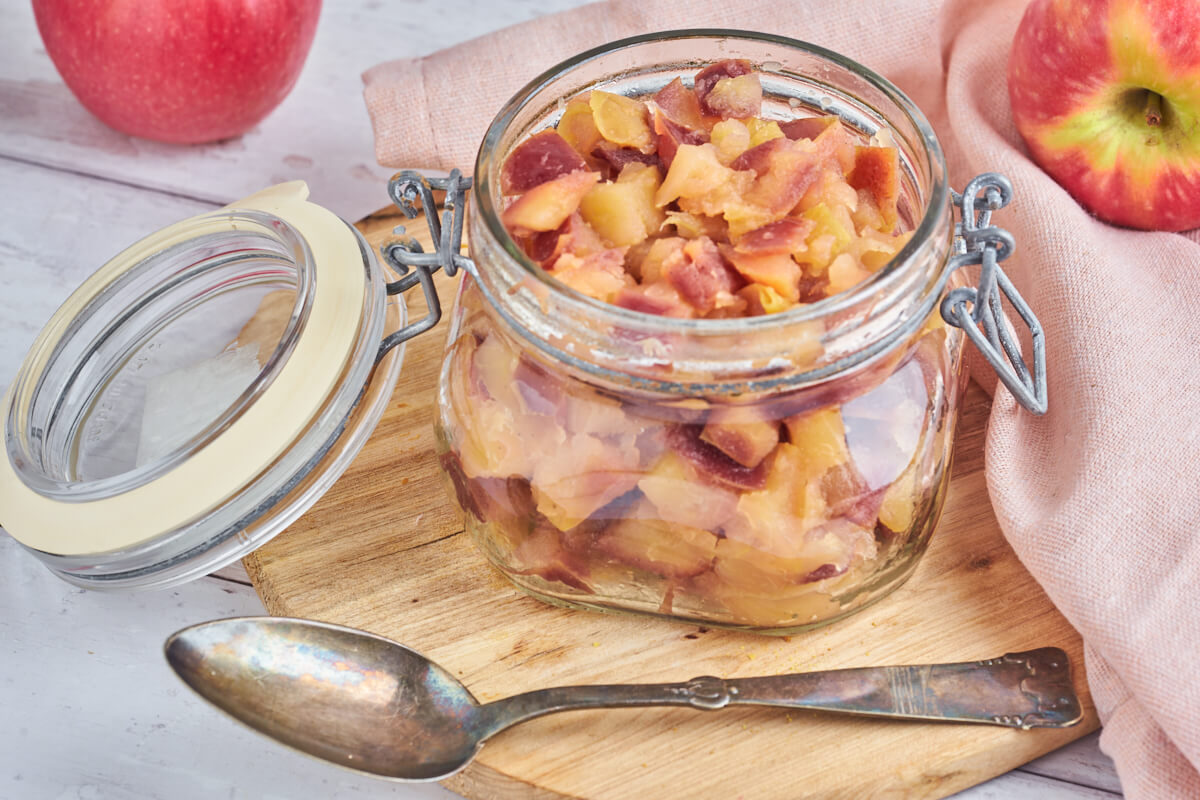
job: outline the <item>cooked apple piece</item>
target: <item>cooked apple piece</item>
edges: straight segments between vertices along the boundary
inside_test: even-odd
[[[640,163],[630,163],[621,169],[616,181],[619,184],[627,184],[635,186],[640,190],[637,206],[648,231],[654,233],[661,229],[665,221],[665,214],[653,201],[662,181],[662,174],[656,165],[648,165]]]
[[[619,447],[595,436],[577,433],[571,435],[563,445],[555,449],[538,449],[531,482],[532,491],[538,510],[560,530],[573,528],[603,506],[634,488],[641,477],[636,449]]]
[[[667,211],[665,225],[673,226],[679,236],[685,238],[697,238],[701,236],[706,236],[716,242],[728,240],[728,224],[720,217],[715,217],[682,211]]]
[[[799,283],[801,276],[801,269],[792,256],[786,253],[771,254],[743,253],[728,247],[723,252],[737,272],[749,282],[761,284],[771,289],[790,305],[799,301]]]
[[[669,258],[663,265],[666,279],[678,290],[681,296],[701,314],[705,314],[720,306],[728,306],[733,298],[732,292],[741,286],[735,275],[726,265],[715,244],[706,237],[684,241],[681,251],[683,258]]]
[[[738,405],[734,406],[718,406],[709,416],[700,438],[716,447],[731,458],[746,467],[756,467],[779,443],[779,422],[765,417],[761,406]]]
[[[826,291],[829,296],[840,293],[857,285],[872,275],[871,271],[864,269],[851,253],[842,253],[833,259],[826,272],[828,283]]]
[[[844,206],[848,212],[853,213],[857,208],[859,201],[859,193],[846,182],[839,167],[827,163],[819,172],[817,177],[810,185],[792,211],[793,215],[802,214],[817,205],[822,204],[832,207]],[[851,229],[857,229],[856,225],[852,224]]]
[[[518,357],[516,366],[512,373],[513,385],[527,412],[558,418],[561,422],[564,402],[564,387],[561,379],[545,367],[534,361],[530,355],[523,353]]]
[[[706,131],[692,131],[666,117],[660,111],[655,111],[653,125],[656,140],[657,156],[663,167],[669,169],[680,145],[698,145],[708,142],[708,135]]]
[[[474,348],[472,371],[488,398],[495,399],[506,407],[518,410],[525,410],[514,387],[514,379],[518,366],[518,355],[514,348],[509,345],[501,335],[490,335]]]
[[[738,296],[747,301],[747,314],[757,316],[782,312],[795,305],[789,302],[773,289],[762,284],[756,283],[751,283],[738,291]]]
[[[625,248],[612,248],[593,254],[581,259],[570,253],[565,253],[557,259],[550,272],[559,281],[588,296],[606,302],[611,302],[615,296],[623,290],[636,285],[635,281],[624,269]]]
[[[563,546],[560,533],[552,527],[542,524],[535,525],[529,533],[523,537],[510,554],[508,568],[516,574],[537,576],[547,581],[562,583],[581,592],[591,593],[592,589],[588,584],[589,571],[587,560],[572,556]]]
[[[680,145],[663,182],[655,196],[656,205],[661,207],[679,198],[700,198],[720,192],[724,190],[737,194],[748,187],[752,176],[740,174],[720,163],[716,147],[710,143],[699,145]]]
[[[731,517],[737,508],[738,495],[730,489],[705,481],[690,462],[668,448],[638,482],[638,487],[655,510],[655,515],[663,520],[685,526],[715,530]]]
[[[757,176],[752,187],[745,197],[748,202],[766,209],[778,218],[791,211],[820,173],[820,165],[816,153],[810,144],[785,138],[775,138],[747,151],[732,165],[736,169],[753,169]]]
[[[832,260],[846,250],[854,240],[853,223],[844,207],[831,207],[824,203],[820,203],[803,213],[803,218],[813,221],[814,225],[809,235],[807,252],[800,259],[810,265],[819,274],[823,274]]]
[[[855,150],[854,166],[847,176],[848,182],[854,189],[865,189],[870,193],[882,217],[885,230],[891,230],[898,221],[899,174],[898,151],[893,147],[857,146]]]
[[[461,510],[483,522],[493,521],[506,533],[517,537],[530,528],[534,507],[527,480],[518,477],[500,478],[478,477],[468,478],[458,455],[451,450],[439,456],[439,461],[454,491],[455,498]]]
[[[680,78],[677,77],[651,97],[654,103],[665,118],[690,132],[702,135],[706,128],[699,101],[694,91],[685,87]],[[702,142],[691,142],[697,144]]]
[[[861,236],[867,231],[883,231],[887,230],[882,214],[879,209],[871,192],[864,189],[857,189],[857,203],[851,215],[855,228]]]
[[[556,449],[563,446],[566,436],[557,425],[546,425],[543,418],[518,412],[493,400],[476,401],[471,412],[474,422],[470,429],[479,435],[469,433],[458,445],[464,471],[470,478],[487,477],[506,478],[510,476],[529,477],[533,472],[537,454],[544,448]]]
[[[560,227],[578,207],[583,198],[599,179],[599,173],[579,171],[564,175],[536,186],[515,200],[501,215],[502,223],[515,236],[527,236],[536,232],[551,231]]]
[[[826,161],[834,161],[843,175],[847,175],[854,167],[856,155],[856,148],[861,140],[840,121],[834,117],[832,122],[815,138],[814,143],[822,159]]]
[[[698,72],[694,79],[694,91],[702,113],[709,116],[734,117],[740,115],[731,113],[724,113],[719,105],[728,102],[731,97],[736,97],[740,94],[726,89],[717,98],[718,106],[709,105],[709,96],[721,81],[744,76],[752,77],[755,84],[759,84],[758,76],[753,74],[753,67],[749,61],[740,59],[728,59],[711,65]],[[758,112],[758,106],[753,111],[743,116],[755,116]],[[758,100],[761,105],[761,84],[758,88]]]
[[[615,305],[634,311],[661,316],[680,318],[688,318],[696,316],[693,307],[685,301],[676,289],[664,280],[659,281],[622,290],[612,301]]]
[[[910,530],[916,517],[916,511],[921,499],[916,483],[918,463],[914,461],[903,474],[887,488],[883,496],[878,515],[879,522],[895,533],[905,533]]]
[[[776,120],[766,120],[755,117],[746,121],[746,125],[751,137],[750,146],[757,146],[775,138],[780,138],[786,136]]]
[[[834,406],[784,419],[790,442],[804,454],[805,474],[808,480],[817,479],[831,468],[850,462],[850,454],[846,441],[846,432],[840,409]]]
[[[712,128],[710,141],[717,149],[718,160],[728,166],[751,146],[751,136],[748,127],[742,122],[736,119],[730,119],[719,122]]]
[[[557,132],[583,159],[587,159],[603,138],[595,123],[591,106],[587,97],[577,97],[568,102],[556,127]]]
[[[809,584],[791,587],[785,591],[753,592],[727,585],[714,576],[711,589],[706,592],[718,604],[726,609],[729,623],[755,628],[772,629],[810,624],[835,617],[842,609],[841,604],[827,591],[822,591],[819,584]],[[694,580],[701,580],[708,576],[703,575]]]
[[[820,480],[821,490],[831,518],[843,518],[865,528],[873,528],[877,520],[879,509],[884,497],[884,489],[871,489],[863,478],[851,463],[842,463],[825,472]]]
[[[836,116],[829,115],[821,116],[800,118],[779,123],[782,133],[791,139],[803,139],[814,140],[831,125],[838,121]]]
[[[681,237],[665,237],[654,240],[639,267],[639,276],[641,283],[645,285],[665,280],[673,264],[687,260],[683,249],[687,240]]]
[[[873,272],[879,269],[887,263],[906,245],[910,238],[911,232],[895,235],[886,234],[872,229],[866,229],[852,245],[852,251],[861,264],[868,270]]]
[[[654,196],[660,182],[657,167],[631,163],[623,170],[616,183],[604,183],[594,186],[582,200],[580,210],[583,219],[609,243],[616,247],[638,244],[660,228],[666,216],[654,203]]]
[[[603,437],[622,435],[637,427],[623,409],[621,403],[614,399],[593,391],[572,391],[564,393],[562,400],[566,428],[569,433],[577,433]]]
[[[737,252],[753,255],[767,255],[790,254],[804,251],[807,247],[807,239],[816,223],[809,220],[788,217],[771,223],[742,235],[737,241],[734,248]]]
[[[634,148],[620,146],[607,141],[601,141],[595,147],[592,154],[595,158],[606,163],[614,174],[620,173],[622,169],[631,164],[651,166],[657,170],[659,159],[656,153],[644,153]]]
[[[635,518],[620,521],[607,530],[597,541],[596,548],[618,561],[637,569],[646,571],[671,579],[689,578],[708,570],[713,562],[718,537],[708,531],[650,518]]]
[[[579,171],[586,171],[587,165],[583,159],[555,129],[548,129],[533,135],[516,146],[504,160],[501,170],[500,181],[502,193],[506,195],[522,194],[539,185],[568,174]]]
[[[750,119],[760,113],[763,97],[761,83],[757,74],[751,74],[723,78],[717,82],[706,96],[705,105],[718,116],[729,119]]]
[[[700,439],[701,427],[692,425],[672,426],[667,433],[667,446],[692,464],[703,477],[727,486],[742,489],[760,489],[766,484],[768,471],[766,461],[752,468],[739,464],[717,448]]]
[[[633,148],[645,153],[652,153],[655,149],[655,138],[651,129],[649,111],[642,101],[620,95],[593,89],[589,97],[589,104],[592,110],[595,124],[604,139],[619,146]]]
[[[535,233],[518,240],[526,254],[534,261],[547,268],[553,265],[559,256],[568,252],[580,257],[586,257],[607,248],[600,236],[582,219],[578,212],[574,212],[555,230]]]
[[[650,232],[646,226],[644,216],[638,206],[644,194],[639,187],[632,184],[602,183],[594,186],[583,199],[580,206],[581,217],[611,246],[617,247],[634,245],[645,240]]]

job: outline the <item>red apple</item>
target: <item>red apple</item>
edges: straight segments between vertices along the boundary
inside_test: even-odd
[[[1034,0],[1026,11],[1016,34],[1008,65],[1008,85],[1014,120],[1035,161],[1094,215],[1115,224],[1143,229],[1184,230],[1200,226],[1200,57],[1200,1],[1183,0]]]
[[[240,135],[260,121],[284,99],[295,83],[313,39],[320,10],[321,0],[33,0],[34,13],[46,49],[69,88],[86,108],[110,126],[125,133],[172,143],[210,142]]]

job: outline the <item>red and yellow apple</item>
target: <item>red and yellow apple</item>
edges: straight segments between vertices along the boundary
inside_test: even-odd
[[[322,1],[318,0],[33,0],[33,9],[46,50],[68,87],[85,107],[110,127],[136,136],[174,143],[211,142],[243,134],[279,105],[295,84],[313,41]]]
[[[1095,216],[1119,225],[1143,229],[1184,230],[1200,226],[1200,4],[1197,0],[1034,0],[1028,7],[1016,33],[1008,65],[1008,86],[1015,123],[1036,162]]]

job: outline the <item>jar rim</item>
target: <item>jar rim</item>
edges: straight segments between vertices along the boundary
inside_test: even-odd
[[[734,29],[698,28],[656,32],[629,37],[587,50],[563,61],[532,79],[506,102],[488,128],[475,161],[473,200],[488,231],[525,273],[563,299],[589,313],[618,322],[631,323],[663,333],[698,333],[720,335],[774,328],[823,318],[854,306],[892,283],[935,233],[950,196],[944,153],[930,123],[914,102],[887,78],[846,56],[814,44],[774,34]],[[774,314],[747,317],[706,319],[666,317],[626,308],[593,298],[563,283],[533,261],[520,248],[501,221],[500,213],[492,201],[492,164],[499,155],[502,138],[518,114],[536,94],[555,81],[588,62],[639,45],[681,39],[733,39],[764,43],[819,57],[861,78],[897,105],[918,133],[929,164],[930,190],[919,222],[914,228],[910,238],[885,266],[867,279],[838,294]]]

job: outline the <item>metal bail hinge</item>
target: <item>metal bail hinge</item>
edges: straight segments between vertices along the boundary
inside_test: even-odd
[[[955,254],[950,259],[949,270],[953,271],[965,266],[981,265],[980,279],[976,288],[962,287],[951,290],[941,303],[941,314],[947,323],[963,330],[996,371],[1000,379],[1024,408],[1037,415],[1045,414],[1047,407],[1045,348],[1043,329],[1028,305],[998,265],[1013,252],[1015,245],[1012,235],[1007,231],[989,224],[991,213],[1007,205],[1012,196],[1012,186],[1007,178],[997,173],[984,173],[973,179],[961,195],[952,191],[953,202],[960,211],[961,221],[955,228]],[[1011,331],[1001,306],[1001,291],[1029,329],[1032,343],[1033,367],[1031,372],[1022,356],[1019,343]]]
[[[400,171],[389,181],[388,192],[393,202],[407,218],[413,219],[423,210],[434,245],[434,253],[425,253],[420,243],[410,236],[404,236],[405,226],[398,226],[394,231],[397,236],[381,245],[380,254],[401,278],[386,287],[388,295],[400,294],[420,283],[428,311],[425,316],[389,335],[381,344],[377,358],[381,358],[394,347],[435,326],[441,317],[441,305],[431,276],[440,268],[452,277],[461,268],[468,268],[473,263],[460,253],[465,214],[465,194],[472,184],[472,178],[464,178],[456,168],[445,178],[427,178],[412,170]],[[439,221],[433,190],[444,190],[443,213]]]

